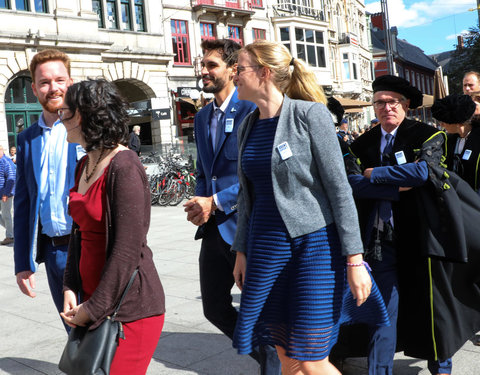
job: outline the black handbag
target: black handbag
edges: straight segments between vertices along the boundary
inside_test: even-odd
[[[117,314],[122,302],[133,282],[138,270],[137,268],[133,273],[112,316],[108,316],[102,324],[93,330],[88,330],[88,327],[76,327],[71,329],[68,339],[58,366],[60,370],[69,375],[105,375],[109,374],[111,365],[118,345],[119,338],[125,339],[121,322],[115,320]]]

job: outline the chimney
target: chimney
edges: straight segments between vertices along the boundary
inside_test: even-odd
[[[457,50],[460,50],[464,48],[464,46],[463,35],[458,35],[457,38]]]
[[[383,24],[383,13],[379,12],[381,13],[376,13],[371,15],[371,22],[374,29],[378,30],[382,30],[384,29]]]

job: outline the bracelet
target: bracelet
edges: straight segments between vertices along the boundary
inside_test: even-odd
[[[362,263],[348,263],[347,261],[346,266],[353,267],[365,266],[369,271],[372,271],[368,263],[364,261],[360,262]]]

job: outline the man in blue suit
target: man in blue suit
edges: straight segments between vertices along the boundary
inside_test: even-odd
[[[232,40],[205,40],[201,45],[204,55],[202,62],[202,71],[203,91],[214,94],[215,100],[203,108],[195,117],[194,123],[197,148],[197,178],[196,195],[185,204],[187,219],[199,227],[195,239],[202,239],[199,261],[201,290],[204,316],[232,340],[237,318],[237,311],[232,305],[231,290],[234,284],[233,272],[235,261],[235,255],[230,248],[235,233],[237,220],[236,205],[238,190],[237,161],[238,157],[237,140],[237,130],[246,115],[256,108],[252,102],[238,100],[233,80],[236,73],[237,52],[242,47]],[[280,374],[280,363],[273,347],[260,348],[260,353],[252,353],[252,357],[261,363],[261,374],[270,375]]]
[[[51,294],[58,312],[63,312],[63,276],[67,255],[67,251],[72,220],[68,213],[68,203],[69,189],[74,185],[74,174],[77,158],[77,145],[67,143],[65,128],[58,118],[57,111],[64,107],[64,96],[72,81],[70,77],[70,58],[65,54],[57,50],[49,49],[40,52],[33,57],[30,66],[33,90],[44,110],[38,121],[17,136],[17,168],[16,191],[14,203],[14,232],[15,240],[14,247],[15,273],[20,290],[29,297],[35,298],[35,273],[40,263],[44,262]]]

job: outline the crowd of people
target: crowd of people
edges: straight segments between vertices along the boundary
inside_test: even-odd
[[[367,356],[369,375],[392,375],[395,352],[401,350],[411,356],[426,359],[432,375],[451,374],[453,354],[480,329],[480,298],[477,271],[480,260],[480,236],[474,225],[480,220],[479,174],[480,74],[468,71],[464,79],[464,95],[451,95],[435,102],[431,112],[447,133],[407,117],[408,110],[422,105],[422,93],[403,78],[387,75],[376,78],[372,84],[375,117],[365,134],[350,135],[342,106],[333,98],[327,98],[309,67],[280,43],[259,40],[244,47],[229,39],[203,40],[202,77],[204,91],[214,95],[214,100],[195,114],[194,125],[198,153],[196,195],[184,204],[187,220],[198,227],[195,238],[202,239],[199,258],[201,295],[205,317],[229,338],[239,354],[248,354],[257,361],[262,375],[298,375],[339,374],[341,360],[350,356]],[[165,297],[147,240],[151,210],[148,181],[139,159],[139,128],[128,131],[128,105],[114,84],[100,78],[72,83],[69,56],[51,48],[35,54],[30,64],[33,90],[44,110],[37,122],[19,134],[16,148],[6,157],[0,147],[1,224],[7,229],[3,244],[14,243],[15,274],[21,292],[35,298],[35,271],[44,262],[52,298],[67,332],[73,327],[86,326],[93,330],[112,314],[133,273],[133,285],[116,317],[123,325],[125,339],[120,340],[111,367],[110,374],[145,374],[161,334],[165,317]],[[232,304],[231,289],[236,284],[242,292],[239,311]],[[12,202],[15,211],[13,227],[11,222]]]

